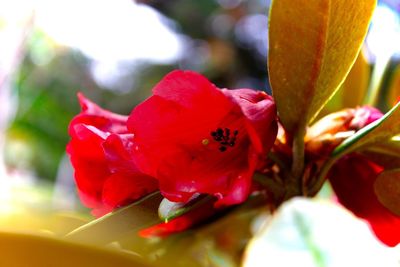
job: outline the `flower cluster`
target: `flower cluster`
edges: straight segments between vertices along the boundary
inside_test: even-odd
[[[258,166],[262,163],[273,144],[277,133],[276,109],[271,97],[264,92],[247,89],[228,90],[218,88],[201,75],[188,71],[174,71],[165,77],[153,90],[153,95],[134,109],[129,117],[118,115],[102,109],[79,94],[82,112],[71,121],[69,131],[72,138],[67,148],[75,171],[75,179],[81,200],[88,207],[93,209],[93,215],[100,216],[121,206],[131,203],[153,191],[160,190],[163,196],[172,202],[187,202],[200,194],[213,195],[216,200],[214,207],[222,207],[241,203],[245,201],[251,192],[253,175]]]
[[[71,140],[67,148],[73,166],[79,195],[84,205],[90,208],[95,216],[101,216],[159,190],[164,198],[160,205],[160,216],[165,222],[140,231],[141,236],[165,235],[186,229],[214,215],[226,207],[244,203],[253,192],[266,196],[263,204],[273,210],[285,201],[295,196],[315,196],[327,180],[331,183],[338,202],[367,222],[380,240],[391,247],[400,243],[400,170],[400,142],[396,135],[400,134],[400,103],[385,114],[373,107],[377,102],[380,81],[373,74],[371,87],[366,91],[368,76],[365,71],[352,71],[352,67],[369,67],[360,51],[376,1],[329,1],[323,4],[315,2],[294,6],[290,0],[276,0],[271,3],[269,31],[268,72],[274,99],[263,92],[250,89],[219,89],[200,74],[189,71],[172,71],[153,88],[153,95],[133,109],[129,116],[118,115],[102,109],[79,94],[82,112],[72,120],[69,129]],[[329,114],[313,124],[326,103],[341,89],[340,98],[352,98],[353,93],[367,96],[363,103],[359,100],[340,105],[337,112]]]
[[[282,126],[277,138],[278,122],[274,100],[264,92],[247,89],[228,90],[218,88],[201,75],[188,71],[173,71],[153,88],[153,95],[133,109],[129,116],[118,115],[102,109],[79,94],[82,112],[71,121],[69,131],[72,138],[67,147],[75,172],[75,178],[79,194],[83,204],[92,209],[92,213],[98,217],[137,200],[157,190],[169,201],[175,203],[187,203],[202,195],[214,196],[214,201],[206,203],[199,210],[191,211],[171,221],[141,231],[142,236],[164,235],[185,229],[214,214],[219,208],[242,203],[248,198],[254,186],[253,175],[258,170],[269,180],[268,173],[273,172],[279,176],[285,176],[285,170],[267,157],[269,150],[284,161],[291,158],[291,145]],[[400,218],[381,203],[374,190],[374,182],[386,166],[366,153],[353,152],[338,160],[323,179],[329,179],[339,201],[356,215],[367,220],[378,237],[385,243],[392,246],[400,242],[400,233],[396,230],[400,225]],[[308,128],[305,138],[305,170],[309,170],[328,159],[333,150],[347,138],[382,117],[382,113],[374,108],[365,106],[332,113]],[[274,205],[279,205],[285,198],[284,194],[277,199],[271,199]],[[309,181],[313,181],[310,171],[305,171],[302,179],[308,175]]]

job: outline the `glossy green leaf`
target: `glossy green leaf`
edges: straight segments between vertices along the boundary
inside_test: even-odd
[[[263,227],[250,242],[246,249],[243,265],[245,267],[286,266],[326,267],[349,266],[381,266],[392,267],[397,266],[397,261],[394,253],[379,242],[364,221],[358,219],[348,211],[338,205],[328,201],[312,200],[301,198],[295,198],[282,205],[271,220],[266,222]]]
[[[374,185],[374,190],[377,197],[380,203],[388,209],[398,216],[400,216],[400,169],[385,171],[380,174],[376,179]]]
[[[66,235],[64,239],[86,243],[101,245],[112,242],[125,235],[137,235],[137,231],[141,229],[161,222],[156,211],[162,199],[160,192],[155,192],[132,204],[123,208],[117,210],[78,228]]]
[[[380,142],[386,142],[390,140],[395,135],[400,133],[400,102],[395,106],[388,112],[384,116],[358,131],[357,133],[347,139],[334,150],[332,154],[333,156],[337,156],[342,154],[347,153],[368,145],[374,145]]]
[[[312,121],[323,106],[339,87],[347,75],[357,56],[367,31],[370,19],[377,0],[300,0],[295,3],[291,0],[273,0],[270,12],[269,33],[269,68],[270,80],[281,121],[286,129],[292,132]]]

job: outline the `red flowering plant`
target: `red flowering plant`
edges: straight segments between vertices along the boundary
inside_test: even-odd
[[[372,0],[355,1],[301,1],[294,6],[290,0],[274,0],[270,11],[268,68],[274,99],[264,92],[251,89],[219,89],[200,74],[190,71],[174,71],[166,76],[154,87],[152,96],[134,108],[129,116],[117,115],[102,109],[80,95],[82,112],[73,119],[70,125],[71,140],[67,149],[75,170],[75,179],[81,200],[97,216],[114,211],[97,222],[98,226],[126,214],[126,209],[118,209],[125,206],[141,209],[151,200],[159,206],[159,223],[147,228],[151,220],[139,225],[124,225],[119,232],[129,229],[141,229],[140,234],[145,237],[162,236],[183,231],[226,214],[233,207],[244,205],[255,195],[264,195],[263,201],[257,205],[272,212],[287,200],[297,196],[314,197],[329,180],[340,203],[359,217],[366,220],[380,240],[391,247],[400,243],[400,205],[400,146],[396,135],[400,134],[400,112],[398,103],[385,114],[370,105],[376,102],[373,96],[364,104],[360,101],[321,118],[317,115],[338,90],[341,98],[352,98],[352,92],[364,91],[363,85],[347,87],[349,79],[363,79],[353,73],[362,58],[360,51],[376,2]],[[79,236],[92,228],[85,226],[69,236]],[[377,87],[372,85],[366,95],[376,95]],[[147,213],[157,213],[156,208]]]

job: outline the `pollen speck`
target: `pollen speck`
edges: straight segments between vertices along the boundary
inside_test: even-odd
[[[203,139],[202,142],[203,145],[205,146],[209,144],[209,139]]]

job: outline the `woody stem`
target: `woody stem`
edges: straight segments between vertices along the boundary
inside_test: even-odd
[[[305,147],[304,142],[305,131],[305,127],[300,127],[301,130],[297,131],[293,139],[292,154],[293,161],[292,162],[291,175],[287,183],[287,190],[286,194],[285,199],[298,195],[302,195],[303,187],[302,176],[304,168],[304,156],[305,152],[304,151]]]

